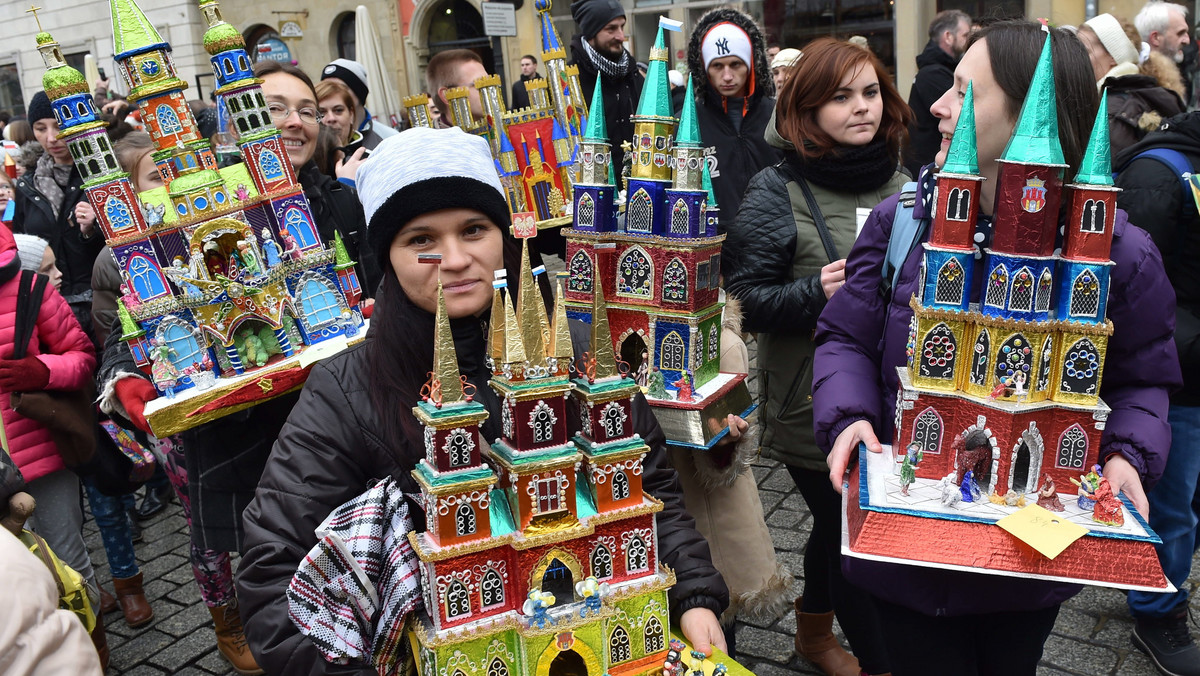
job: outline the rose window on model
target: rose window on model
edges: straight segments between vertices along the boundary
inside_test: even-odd
[[[504,593],[504,587],[502,579],[495,569],[489,568],[482,578],[480,587],[481,589],[481,607],[485,608],[502,604],[505,602]]]
[[[129,259],[127,273],[131,280],[134,290],[142,301],[146,301],[167,294],[169,290],[164,276],[157,264],[142,253],[136,253]]]
[[[278,180],[284,176],[284,171],[279,157],[271,149],[264,149],[259,158],[259,166],[263,174],[264,178],[268,181]]]
[[[625,423],[627,419],[627,415],[621,405],[617,401],[612,401],[605,406],[602,413],[601,419],[605,432],[606,438],[611,439],[616,438],[622,435]]]
[[[1040,312],[1045,312],[1049,310],[1051,302],[1053,279],[1051,271],[1047,267],[1039,277],[1036,295],[1035,306],[1035,311]]]
[[[594,269],[590,256],[584,250],[579,250],[572,256],[569,267],[568,290],[577,292],[590,293],[593,287]]]
[[[629,636],[623,626],[617,625],[613,631],[609,641],[609,663],[614,664],[629,660],[631,656]]]
[[[1027,382],[1030,372],[1033,357],[1029,343],[1021,334],[1015,334],[1002,344],[997,355],[997,361],[994,372],[996,378],[1010,384],[1015,385],[1016,381],[1023,378]],[[1017,374],[1023,374],[1019,379]]]
[[[469,615],[470,611],[470,600],[467,588],[461,581],[455,580],[448,585],[445,597],[447,618],[452,618]]]
[[[626,499],[630,497],[630,487],[629,480],[625,472],[621,470],[617,470],[613,475],[611,485],[612,499],[614,502]]]
[[[1103,233],[1105,229],[1106,219],[1106,205],[1104,201],[1100,200],[1089,199],[1085,201],[1081,216],[1080,227],[1080,232],[1091,233]]]
[[[990,274],[987,283],[984,304],[988,306],[999,308],[1003,308],[1007,294],[1008,276],[1007,269],[1001,264],[996,266]]]
[[[709,361],[716,360],[719,356],[719,332],[717,323],[713,323],[710,327],[708,341],[708,351],[707,356]]]
[[[460,505],[456,511],[455,519],[456,533],[459,536],[473,535],[476,531],[476,519],[474,511],[468,502]]]
[[[643,249],[635,246],[626,252],[622,257],[619,264],[617,274],[617,290],[620,294],[644,298],[653,298],[653,265]]]
[[[988,366],[990,347],[990,336],[987,329],[982,329],[973,347],[974,353],[972,356],[972,367],[970,375],[970,383],[976,385],[987,385],[988,375]]]
[[[629,541],[626,552],[626,566],[627,572],[635,572],[649,569],[648,551],[645,543],[641,537],[634,535]]]
[[[1022,267],[1013,275],[1012,287],[1009,306],[1010,310],[1025,311],[1030,311],[1033,306],[1033,276],[1028,268]]]
[[[1095,394],[1098,386],[1100,366],[1100,359],[1097,348],[1091,340],[1084,338],[1079,340],[1070,347],[1063,360],[1063,364],[1061,388],[1063,392],[1091,395]]]
[[[132,226],[133,222],[132,216],[127,206],[115,196],[110,195],[105,202],[104,208],[105,214],[113,230],[118,231]]]
[[[461,467],[471,464],[471,454],[475,447],[475,441],[470,433],[462,428],[455,428],[448,433],[443,449],[449,457],[449,463],[451,467]]]
[[[686,303],[688,291],[687,269],[679,258],[673,258],[664,270],[663,301],[678,303]]]
[[[682,338],[677,332],[672,331],[664,338],[659,350],[660,370],[669,371],[682,371],[685,367],[685,357],[686,349]]]
[[[594,224],[595,204],[593,199],[589,193],[583,192],[578,201],[577,210],[577,227],[592,227]]]
[[[639,189],[630,200],[627,210],[627,230],[631,232],[648,233],[652,230],[652,206],[650,197],[644,189]]]
[[[1044,342],[1042,349],[1041,363],[1035,389],[1039,391],[1044,391],[1048,389],[1050,375],[1052,364],[1052,341],[1051,337],[1047,337]]]
[[[939,452],[943,426],[942,419],[934,409],[926,408],[917,418],[913,429],[912,442],[918,444],[922,451],[928,453],[935,453]]]
[[[646,622],[643,634],[644,644],[644,651],[646,655],[663,650],[664,646],[664,630],[661,621],[655,616],[651,616]]]
[[[687,234],[689,231],[689,209],[687,203],[681,198],[674,203],[672,210],[670,225],[670,232],[673,234]]]
[[[599,580],[611,578],[613,574],[612,567],[612,557],[610,551],[602,544],[598,544],[592,553],[590,559],[592,575]]]
[[[939,303],[956,305],[961,304],[965,287],[965,272],[956,258],[950,258],[942,266],[938,273],[938,277],[935,288],[935,303]]]
[[[1077,276],[1072,286],[1071,298],[1069,312],[1070,316],[1097,317],[1100,301],[1100,285],[1097,276],[1090,270],[1086,269]]]
[[[539,400],[531,412],[528,424],[533,432],[533,441],[536,443],[544,443],[552,440],[553,436],[554,426],[557,422],[557,418],[553,410],[545,401]]]
[[[930,378],[939,379],[950,379],[953,375],[956,341],[954,336],[946,324],[940,323],[927,333],[922,344],[920,366],[920,375]]]
[[[1067,469],[1082,470],[1084,466],[1088,443],[1085,432],[1078,424],[1074,424],[1062,433],[1059,442],[1056,463],[1058,467]]]

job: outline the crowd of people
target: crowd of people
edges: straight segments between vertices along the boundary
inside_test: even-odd
[[[1053,57],[1057,122],[1068,176],[1075,175],[1103,96],[1119,193],[1108,314],[1113,323],[1100,395],[1111,409],[1099,449],[1104,476],[1130,499],[1164,541],[1156,550],[1175,593],[1129,592],[1132,639],[1163,674],[1200,675],[1200,650],[1190,637],[1188,577],[1200,537],[1200,212],[1186,176],[1200,170],[1200,120],[1185,6],[1151,0],[1132,21],[1101,13],[1074,27],[1027,20],[982,21],[951,9],[935,16],[906,102],[867,40],[824,37],[803,45],[772,45],[751,15],[727,7],[698,17],[672,80],[675,112],[691,91],[726,237],[720,269],[727,301],[722,370],[757,371],[762,406],[753,425],[733,416],[718,470],[669,447],[644,397],[635,398],[632,425],[651,450],[645,461],[644,489],[665,504],[657,517],[662,558],[678,578],[669,596],[672,623],[700,650],[737,652],[732,626],[737,617],[777,618],[795,609],[795,650],[827,674],[1033,674],[1062,603],[1080,590],[1074,585],[843,558],[840,486],[859,443],[878,453],[894,432],[898,364],[903,364],[922,255],[916,246],[899,267],[893,288],[879,289],[895,218],[928,220],[935,174],[945,162],[968,87],[972,90],[981,188],[977,245],[987,247],[998,167],[1046,40]],[[316,365],[303,389],[166,438],[153,437],[144,411],[157,392],[121,337],[122,276],[106,246],[45,92],[34,95],[22,120],[0,113],[16,179],[0,172],[0,403],[7,454],[0,458],[0,525],[34,532],[78,577],[96,621],[87,627],[65,609],[28,561],[29,549],[1,536],[0,561],[24,584],[0,637],[0,673],[99,673],[108,662],[105,622],[140,627],[155,621],[136,554],[141,523],[178,499],[191,534],[189,559],[200,597],[211,613],[218,652],[241,674],[369,673],[367,664],[328,664],[290,617],[284,590],[316,539],[316,525],[375,479],[392,477],[408,495],[419,492],[409,471],[424,454],[419,424],[409,413],[431,365],[438,278],[457,290],[445,298],[461,372],[492,413],[481,432],[495,438],[499,403],[490,391],[484,326],[492,304],[492,271],[519,265],[507,204],[487,142],[453,127],[447,90],[466,86],[471,116],[485,116],[473,83],[488,70],[474,50],[452,49],[432,55],[426,73],[433,128],[394,129],[370,113],[366,69],[355,61],[337,58],[312,78],[298,66],[262,59],[253,69],[323,240],[341,239],[358,268],[372,325],[364,342]],[[627,9],[617,0],[575,0],[570,9],[578,29],[568,47],[587,101],[602,82],[605,120],[618,173],[645,75],[626,47]],[[135,443],[153,452],[156,468],[139,498],[68,467],[50,429],[14,410],[10,393],[90,390],[97,395],[96,444]],[[812,514],[798,596],[790,573],[776,562],[751,475],[736,476],[758,452],[784,465]],[[150,139],[127,102],[99,82],[95,90],[116,156],[137,192],[163,186]],[[225,163],[235,135],[212,104],[194,101],[196,121]],[[82,533],[87,512],[99,530],[113,582],[113,593],[99,586]],[[540,77],[538,57],[526,54],[508,100],[510,109],[529,105],[525,83]],[[564,255],[562,237],[538,247],[542,255]],[[49,278],[30,293],[23,269]],[[757,361],[748,363],[743,340],[756,340]],[[417,264],[427,254],[441,254],[440,267]],[[587,350],[582,331],[573,331],[576,354]],[[414,524],[424,527],[422,507],[413,502]],[[18,498],[26,493],[37,502],[31,514]],[[711,504],[739,505],[715,516]],[[849,646],[834,636],[835,618]]]

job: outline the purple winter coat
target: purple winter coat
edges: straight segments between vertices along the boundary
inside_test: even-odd
[[[873,210],[847,259],[845,284],[830,300],[817,323],[813,381],[813,406],[816,442],[827,455],[836,437],[853,422],[868,419],[882,442],[889,444],[894,434],[894,417],[898,386],[896,367],[906,364],[905,353],[912,310],[907,303],[916,290],[923,249],[918,246],[905,262],[888,307],[878,289],[899,195],[887,198]],[[1101,397],[1112,409],[1101,438],[1100,461],[1120,452],[1139,472],[1147,491],[1161,477],[1172,438],[1167,420],[1168,394],[1183,383],[1173,338],[1175,296],[1154,243],[1146,232],[1128,223],[1125,211],[1117,210],[1111,256],[1113,262],[1108,316],[1114,325],[1104,366]],[[848,579],[878,597],[929,615],[959,615],[1041,609],[1060,603],[1080,591],[1076,585],[874,562],[844,556],[842,565]],[[918,200],[914,217],[925,218],[924,200]],[[982,261],[976,261],[975,279],[983,279]],[[971,300],[978,302],[977,287]]]

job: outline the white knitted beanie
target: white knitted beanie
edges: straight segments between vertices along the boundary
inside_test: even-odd
[[[1139,57],[1138,50],[1129,39],[1117,19],[1110,14],[1105,13],[1096,16],[1084,22],[1097,36],[1105,48],[1118,65],[1130,63],[1135,64],[1139,63]]]

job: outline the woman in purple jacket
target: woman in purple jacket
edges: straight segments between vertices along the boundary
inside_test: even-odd
[[[884,638],[894,674],[1033,674],[1062,602],[1081,589],[1075,585],[890,564],[843,558],[846,577],[872,594],[885,626],[894,627]],[[881,452],[880,439],[891,442],[898,384],[896,368],[905,364],[908,329],[913,313],[907,302],[918,287],[921,247],[908,255],[891,296],[880,293],[882,269],[899,197],[893,196],[875,208],[848,258],[844,285],[830,300],[817,324],[813,398],[816,441],[827,454],[833,486],[840,492],[845,469],[861,441],[871,452]],[[1147,510],[1144,488],[1159,478],[1171,442],[1167,420],[1168,392],[1182,382],[1174,345],[1174,295],[1153,242],[1145,232],[1129,224],[1123,211],[1117,213],[1111,252],[1113,262],[1108,316],[1116,327],[1108,346],[1101,397],[1113,409],[1102,436],[1100,458],[1114,490],[1123,489],[1143,515]],[[998,23],[980,32],[956,68],[954,86],[931,107],[944,137],[936,162],[944,163],[968,81],[973,83],[980,173],[987,179],[982,186],[980,226],[975,237],[981,247],[988,247],[998,159],[1011,135],[1047,33],[1051,36],[1060,139],[1071,177],[1078,166],[1098,106],[1086,51],[1073,35],[1028,21]],[[914,218],[925,219],[933,182],[924,170]]]

